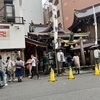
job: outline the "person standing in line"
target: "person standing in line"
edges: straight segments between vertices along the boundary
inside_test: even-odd
[[[17,59],[15,63],[16,68],[15,72],[15,76],[18,78],[18,82],[22,82],[22,79],[24,75],[24,62],[19,58],[21,57],[17,57]]]
[[[94,51],[95,64],[98,64],[100,61],[100,51],[97,47]]]
[[[73,59],[71,55],[68,53],[66,59],[66,61],[68,65],[68,67],[72,67],[73,63]]]
[[[80,74],[80,61],[79,56],[75,53],[73,57],[74,64],[76,68],[75,67],[75,72],[79,74]]]
[[[29,71],[29,77],[28,75],[29,79],[31,76],[32,64],[32,59],[28,59],[26,63],[26,65]]]
[[[37,67],[37,61],[38,61],[36,57],[35,58],[33,54],[31,55],[32,63],[32,67],[31,74],[32,72],[31,79],[32,79],[34,74],[38,75],[37,76],[37,79],[41,78],[40,77],[37,71],[36,65]]]
[[[3,65],[4,67],[4,63],[2,59],[2,56],[0,54],[0,72],[3,77],[4,85],[7,86],[8,86],[7,81],[7,79],[4,69]]]
[[[8,82],[9,80],[9,82],[13,81],[13,80],[14,76],[13,78],[14,73],[14,69],[13,66],[14,68],[14,63],[10,58],[8,55],[6,62],[6,73],[9,78]]]
[[[45,74],[49,73],[48,64],[49,62],[48,55],[45,51],[43,58],[43,70],[44,74]]]
[[[64,54],[61,49],[57,52],[57,56],[58,66],[58,73],[56,74],[61,74],[62,72],[62,70],[61,70],[63,67],[63,62],[65,62],[65,58]]]

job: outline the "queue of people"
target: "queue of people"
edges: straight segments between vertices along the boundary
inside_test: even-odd
[[[6,62],[4,62],[1,55],[0,56],[0,74],[2,79],[0,81],[2,80],[4,84],[4,86],[8,86],[8,82],[13,82],[16,77],[18,80],[18,82],[22,82],[22,79],[24,75],[24,61],[21,60],[20,57],[16,57],[18,58],[14,61],[13,62],[9,56],[8,56],[6,60]]]
[[[32,54],[30,59],[25,63],[24,62],[20,57],[17,57],[15,61],[12,61],[10,57],[8,56],[6,60],[6,62],[4,62],[1,55],[0,56],[0,74],[2,77],[2,81],[4,82],[4,86],[8,86],[8,82],[14,82],[14,81],[17,77],[18,82],[22,82],[22,81],[24,74],[24,70],[26,63],[29,70],[29,75],[31,80],[32,79],[35,73],[37,75],[37,79],[40,79],[40,77],[37,71],[36,65],[37,66],[38,59]]]
[[[25,65],[26,65],[29,71],[29,78],[32,79],[35,74],[37,77],[37,79],[40,79],[40,76],[37,70],[37,66],[38,60],[32,53],[30,57],[30,58],[26,63],[22,60],[21,59],[20,57],[17,57],[15,61],[12,61],[10,57],[7,57],[6,62],[4,62],[1,55],[0,56],[0,74],[1,74],[3,78],[4,84],[5,86],[9,85],[6,83],[11,82],[13,82],[16,77],[18,81],[18,82],[22,82],[23,77],[24,75],[24,71]],[[75,71],[79,74],[80,74],[80,64],[79,57],[75,54],[72,58],[70,54],[67,55],[66,60],[65,57],[62,51],[60,50],[58,54],[57,52],[57,56],[59,61],[59,63],[61,59],[61,63],[66,62],[67,62],[68,66],[72,66],[72,65],[74,61],[74,65],[77,67],[75,67]],[[48,64],[47,65],[48,61],[48,60],[46,59],[43,60],[46,61],[47,61],[44,65],[45,65],[44,68],[44,70],[47,70],[47,68],[46,68]],[[47,55],[45,55],[44,58],[47,58]],[[61,65],[60,63],[59,65]]]

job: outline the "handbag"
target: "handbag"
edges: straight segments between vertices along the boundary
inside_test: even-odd
[[[15,67],[18,69],[21,69],[21,67],[19,66]]]

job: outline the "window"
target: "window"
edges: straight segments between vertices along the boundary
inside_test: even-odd
[[[60,10],[58,10],[57,13],[57,17],[60,17]]]
[[[13,4],[13,0],[4,0],[4,4]]]
[[[60,0],[55,0],[55,1],[54,5],[58,5],[59,1]]]

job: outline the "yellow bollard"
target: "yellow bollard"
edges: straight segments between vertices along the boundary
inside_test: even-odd
[[[73,74],[72,68],[70,66],[69,75],[68,79],[74,79],[75,78]]]

